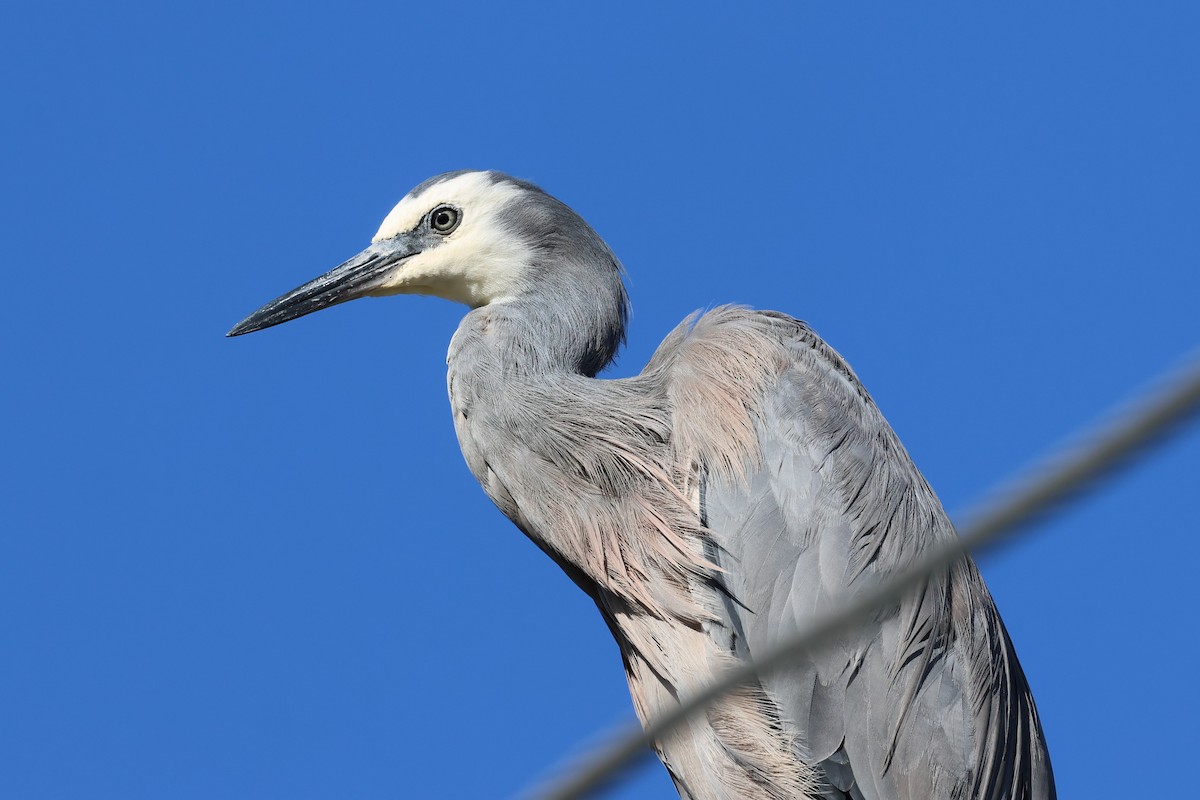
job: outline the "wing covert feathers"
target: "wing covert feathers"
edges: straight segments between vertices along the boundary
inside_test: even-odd
[[[770,376],[749,383],[764,394],[745,404],[754,417],[756,459],[735,477],[714,472],[705,488],[707,525],[730,591],[742,604],[725,608],[744,638],[744,654],[753,656],[812,615],[839,603],[846,595],[915,562],[930,547],[956,534],[940,503],[848,365],[806,325],[783,316],[730,309],[727,313],[759,318],[774,334],[775,352],[757,364],[785,364]],[[767,679],[765,687],[806,747],[805,757],[821,766],[831,797],[836,789],[863,798],[1053,798],[1054,792],[1042,734],[1029,690],[995,606],[973,563],[968,561],[926,582],[924,588],[856,631],[848,631],[837,645]]]

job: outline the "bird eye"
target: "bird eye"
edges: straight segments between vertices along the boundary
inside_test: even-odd
[[[457,228],[461,218],[460,212],[455,208],[451,206],[440,206],[431,212],[429,219],[430,225],[433,230],[443,235],[448,234]]]

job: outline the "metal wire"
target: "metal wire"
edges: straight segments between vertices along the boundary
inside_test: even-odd
[[[1200,407],[1200,357],[1194,357],[1157,387],[1110,417],[1108,421],[996,491],[964,517],[960,538],[930,551],[920,564],[849,600],[842,608],[809,621],[789,638],[755,659],[716,677],[706,688],[684,699],[675,709],[649,721],[643,729],[629,728],[612,737],[608,743],[559,770],[558,775],[527,795],[536,800],[573,800],[593,796],[613,783],[636,758],[650,755],[652,743],[721,696],[784,665],[803,652],[827,642],[839,629],[860,623],[877,609],[895,602],[935,573],[946,569],[967,553],[1009,538],[1060,503],[1095,486],[1096,479],[1125,462]]]

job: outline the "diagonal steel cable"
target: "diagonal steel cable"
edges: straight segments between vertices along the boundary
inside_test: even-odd
[[[959,539],[934,549],[916,566],[852,598],[842,607],[802,625],[795,634],[752,662],[746,662],[716,677],[706,688],[682,700],[678,707],[649,721],[644,728],[629,727],[583,757],[561,769],[556,776],[527,795],[535,800],[573,800],[592,796],[612,784],[635,759],[650,755],[652,743],[724,694],[781,667],[806,650],[825,644],[839,629],[859,623],[877,609],[900,599],[932,574],[946,569],[971,550],[978,550],[1012,536],[1062,502],[1089,489],[1105,473],[1121,465],[1200,407],[1200,356],[1195,356],[1139,399],[1123,407],[1091,431],[992,493],[964,518]]]

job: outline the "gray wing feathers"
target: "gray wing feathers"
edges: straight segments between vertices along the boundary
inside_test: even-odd
[[[956,535],[939,502],[853,373],[837,354],[802,324],[784,316],[742,311],[770,322],[791,363],[765,393],[757,416],[759,463],[741,479],[711,475],[705,487],[703,511],[735,602],[726,603],[742,654],[754,655],[810,617],[921,556],[928,546]],[[847,631],[833,647],[807,656],[765,683],[787,720],[793,724],[811,759],[823,766],[831,797],[892,798],[1053,798],[1050,768],[1032,699],[995,607],[973,563],[926,583],[923,590],[854,631]]]
[[[756,655],[820,611],[915,559],[932,544],[955,534],[940,505],[847,365],[803,324],[783,315],[726,307],[689,320],[668,336],[641,376],[612,382],[567,375],[524,376],[492,319],[507,312],[502,303],[468,313],[452,343],[448,381],[460,442],[469,466],[495,503],[595,599],[621,646],[635,707],[643,718],[660,713],[737,658]],[[866,800],[1053,798],[1052,781],[1036,713],[1007,635],[974,566],[966,563],[857,629],[845,631],[832,646],[799,659],[787,669],[716,703],[705,716],[656,743],[683,795],[702,800],[813,797]]]

